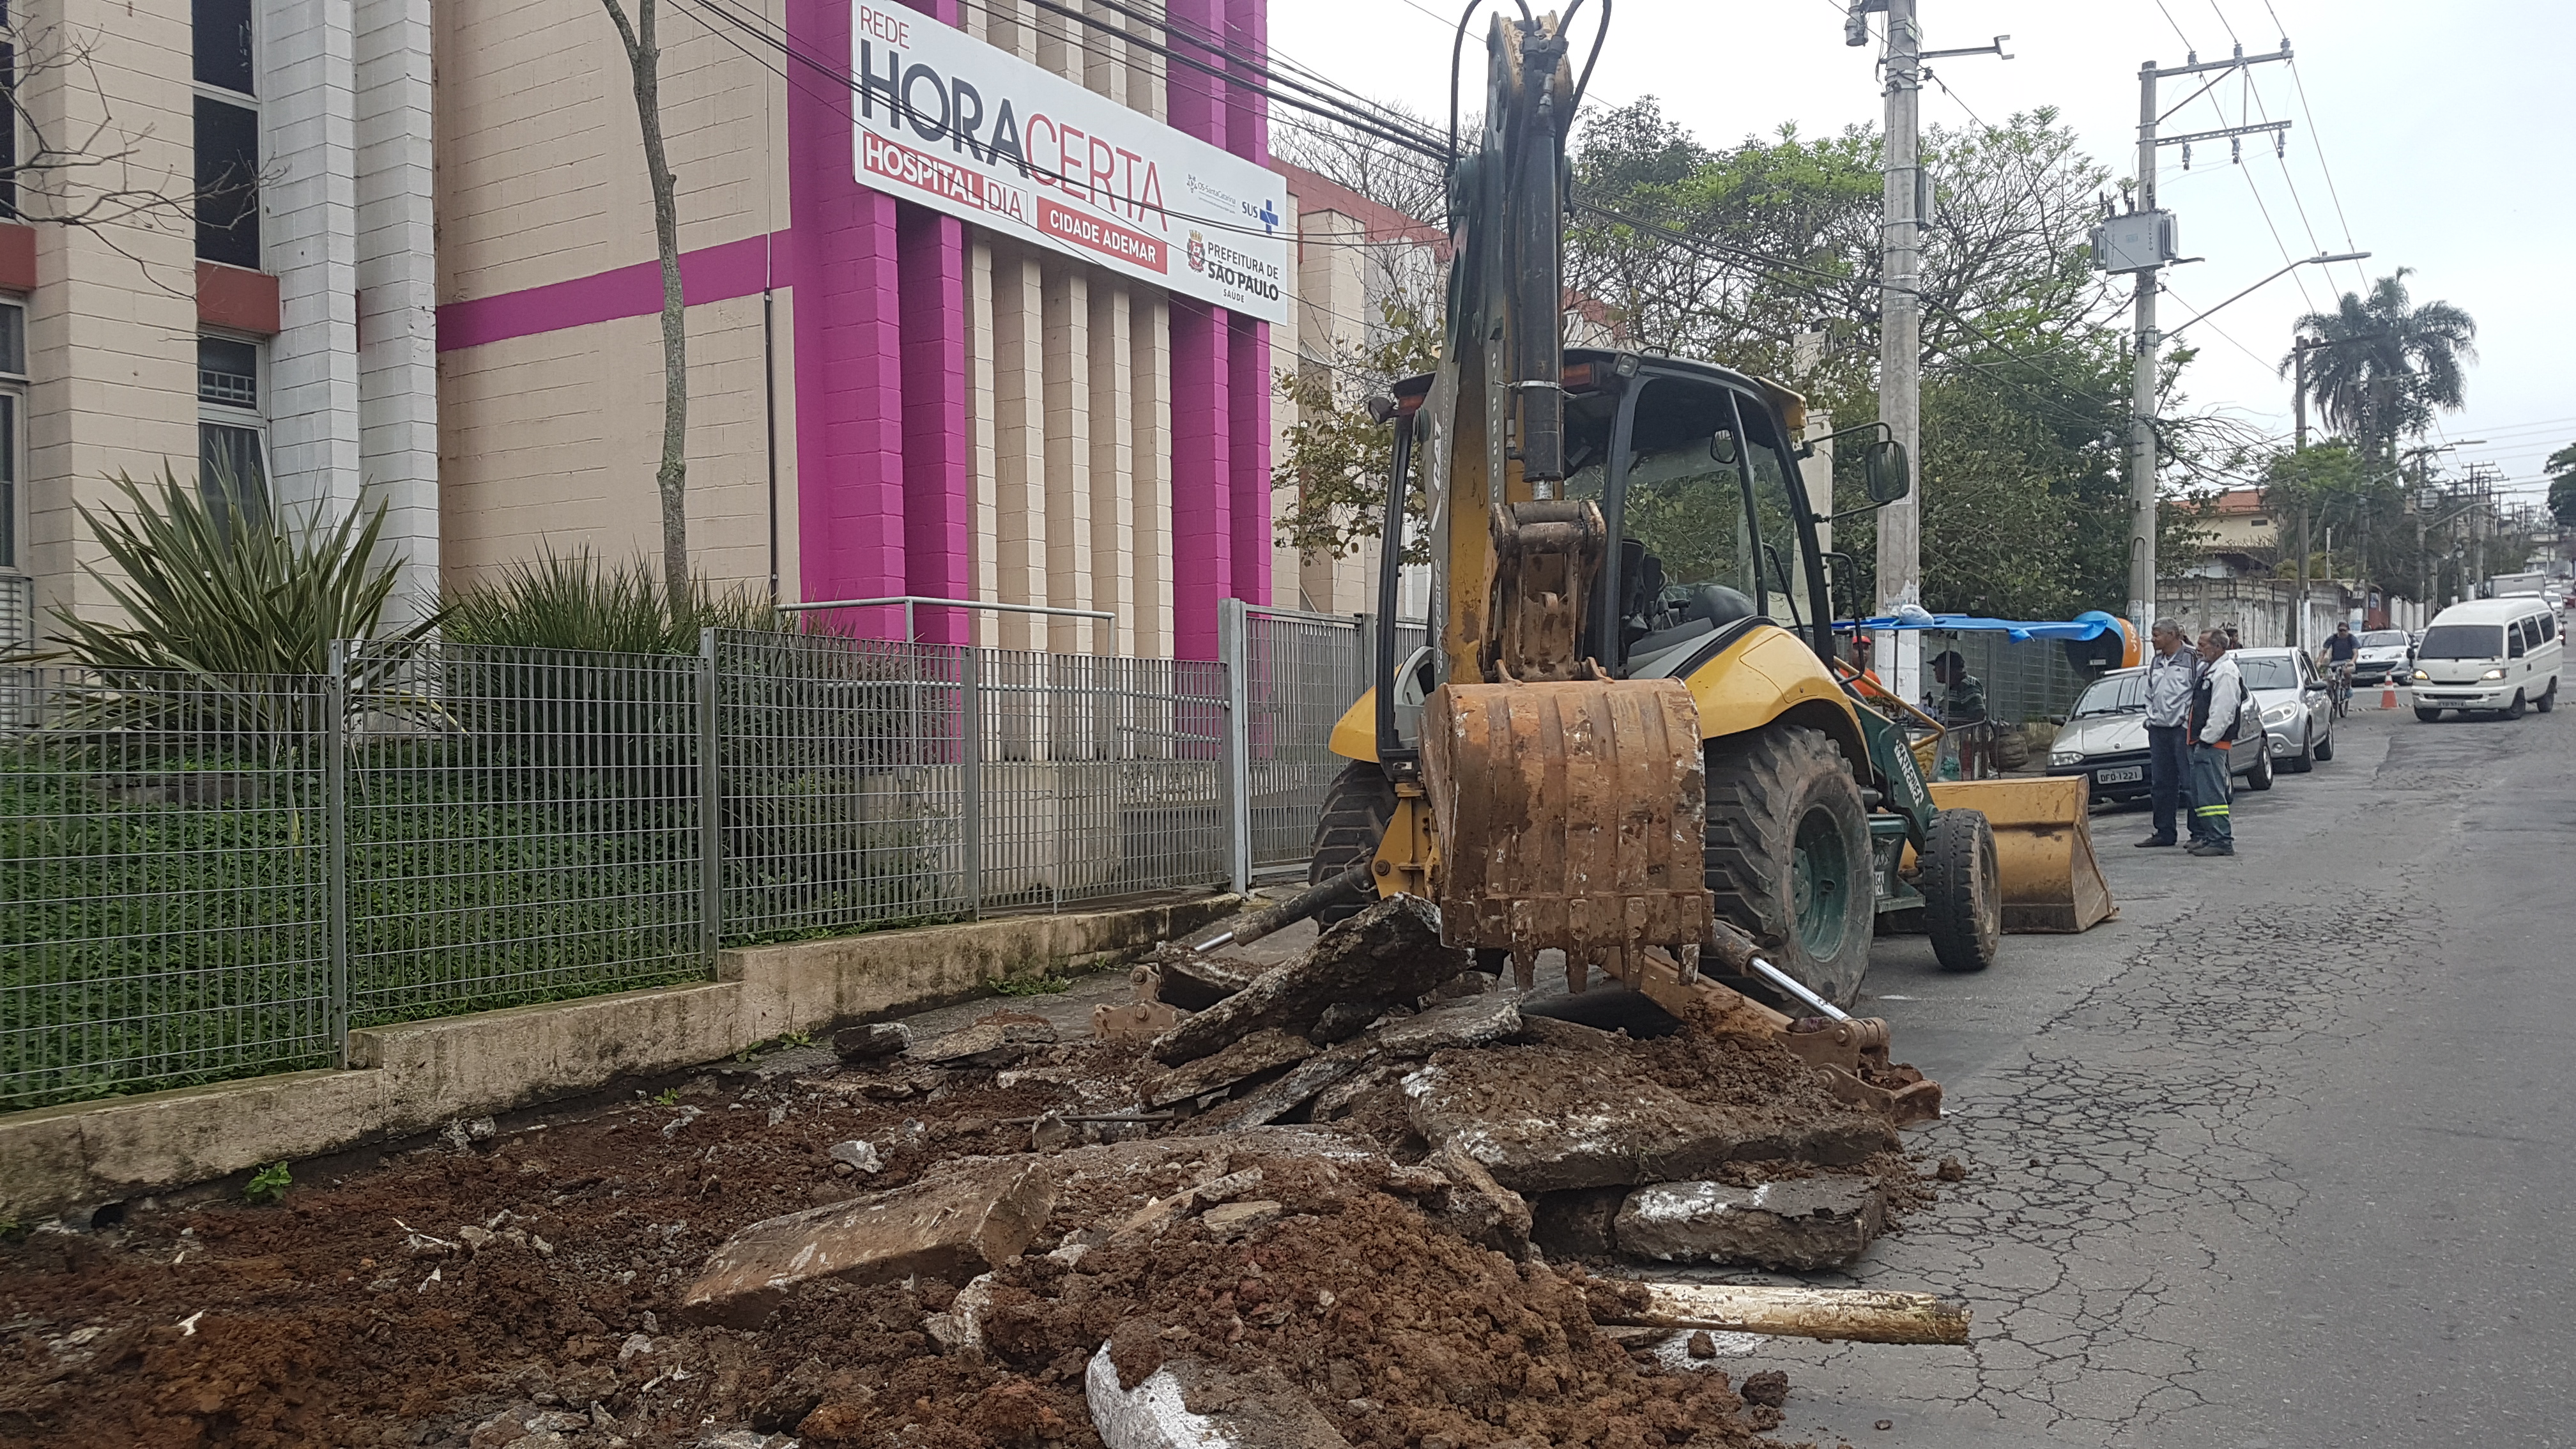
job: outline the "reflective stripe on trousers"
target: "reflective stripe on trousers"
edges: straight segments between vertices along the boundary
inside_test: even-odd
[[[2191,773],[2194,833],[2204,840],[2232,848],[2232,823],[2230,816],[2232,781],[2229,770],[2229,752],[2223,749],[2194,741],[2191,748]]]

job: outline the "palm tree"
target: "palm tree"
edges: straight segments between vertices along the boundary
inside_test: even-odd
[[[2366,462],[2392,457],[2395,438],[2425,430],[2436,410],[2451,411],[2464,406],[2464,364],[2475,359],[2476,322],[2463,310],[2439,300],[2414,307],[2403,280],[2412,269],[2403,268],[2377,281],[2367,298],[2347,291],[2334,312],[2309,313],[2294,324],[2294,333],[2310,337],[2307,388],[2327,423],[2360,440]],[[2296,367],[2296,352],[2280,366],[2285,376]]]

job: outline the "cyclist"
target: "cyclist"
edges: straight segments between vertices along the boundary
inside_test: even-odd
[[[2342,716],[2348,709],[2358,642],[2348,622],[2342,622],[2320,650],[2319,663],[2332,681],[2332,697],[2335,713]]]

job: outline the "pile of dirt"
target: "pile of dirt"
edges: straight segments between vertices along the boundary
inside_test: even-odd
[[[1243,1237],[1224,1236],[1193,1218],[1159,1236],[1015,1260],[979,1290],[981,1351],[932,1358],[883,1355],[820,1393],[795,1431],[806,1445],[1091,1443],[1083,1371],[1106,1340],[1123,1386],[1133,1387],[1170,1360],[1190,1359],[1238,1374],[1273,1369],[1301,1388],[1353,1446],[1486,1445],[1747,1446],[1781,1421],[1777,1404],[1748,1404],[1718,1367],[1670,1373],[1595,1327],[1584,1272],[1517,1262],[1444,1233],[1399,1198],[1369,1184],[1367,1170],[1269,1158],[1260,1190],[1282,1208],[1280,1219]],[[859,1293],[822,1283],[800,1292],[770,1325],[769,1336],[828,1349],[870,1331]],[[954,1295],[945,1285],[903,1306],[930,1311]]]
[[[1135,1046],[1083,1041],[1047,1047],[1008,1070],[942,1070],[900,1060],[816,1067],[800,1075],[708,1074],[660,1097],[394,1153],[329,1180],[307,1163],[283,1205],[137,1203],[113,1227],[0,1239],[0,1443],[34,1449],[188,1446],[486,1449],[689,1449],[735,1430],[796,1435],[811,1449],[884,1444],[919,1449],[1098,1444],[1083,1398],[1085,1363],[1109,1339],[1122,1376],[1149,1372],[1156,1353],[1232,1368],[1267,1364],[1301,1387],[1354,1445],[1749,1444],[1778,1420],[1773,1383],[1740,1395],[1718,1369],[1670,1373],[1592,1327],[1581,1270],[1522,1264],[1446,1232],[1403,1176],[1422,1155],[1395,1075],[1341,1105],[1348,1152],[1135,1151],[1120,1145],[1201,1131],[1187,1120],[1136,1126],[1070,1125],[1078,1158],[1040,1244],[980,1288],[991,1306],[960,1310],[961,1283],[806,1284],[758,1331],[680,1325],[673,1308],[716,1246],[752,1222],[909,1183],[956,1159],[1023,1153],[1066,1119],[1130,1108],[1155,1067]],[[1671,1089],[1749,1105],[1772,1069],[1689,1044],[1614,1040],[1619,1063],[1564,1061],[1566,1071],[1640,1070]],[[1101,1240],[1141,1205],[1255,1164],[1277,1218],[1230,1235],[1187,1216],[1164,1232]],[[981,1349],[932,1331],[963,1316],[982,1323]],[[1893,1155],[1851,1168],[1913,1182],[1914,1170]]]

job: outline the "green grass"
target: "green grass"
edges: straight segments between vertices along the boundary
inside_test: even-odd
[[[997,995],[1021,997],[1063,993],[1071,989],[1072,981],[1065,977],[1049,975],[1006,978],[994,984],[993,989]]]

